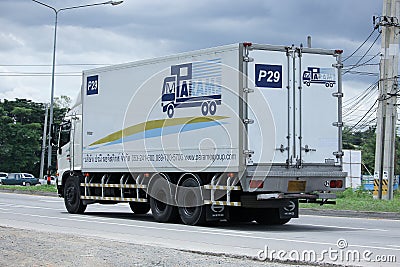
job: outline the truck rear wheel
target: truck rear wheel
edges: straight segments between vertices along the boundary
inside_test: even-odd
[[[209,111],[211,115],[215,115],[217,107],[217,105],[215,101],[211,101],[209,105]]]
[[[83,214],[86,209],[87,205],[84,205],[81,199],[80,198],[81,195],[79,183],[79,178],[77,177],[68,177],[64,187],[64,200],[65,206],[68,212],[74,214]]]
[[[180,188],[178,195],[179,214],[181,219],[184,224],[191,225],[195,225],[204,224],[206,221],[206,209],[205,205],[202,205],[201,182],[195,176],[191,176],[183,181]]]
[[[279,213],[279,209],[263,209],[259,211],[261,212],[257,212],[256,217],[255,219],[258,224],[267,225],[283,225],[289,222],[290,220],[290,218],[282,219],[280,218]]]
[[[144,203],[140,202],[129,202],[129,205],[132,211],[136,214],[147,214],[150,210],[150,204],[148,202]]]
[[[179,216],[177,207],[172,205],[173,198],[171,193],[169,181],[167,179],[159,178],[152,184],[150,191],[150,206],[152,214],[155,220],[159,222],[174,222],[178,221]]]

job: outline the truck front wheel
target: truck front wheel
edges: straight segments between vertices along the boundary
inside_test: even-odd
[[[84,205],[81,199],[80,198],[81,195],[79,183],[79,178],[77,177],[68,177],[64,187],[64,200],[65,206],[68,212],[74,214],[83,214],[86,209],[87,205]]]
[[[174,114],[174,106],[173,104],[169,104],[167,108],[167,114],[169,118],[172,118]]]
[[[208,104],[207,102],[203,102],[201,106],[201,111],[204,116],[206,116],[208,114],[209,108]]]

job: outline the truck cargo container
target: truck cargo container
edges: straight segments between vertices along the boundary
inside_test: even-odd
[[[58,152],[58,193],[64,200],[67,211],[71,213],[83,213],[88,204],[97,203],[109,204],[127,202],[135,214],[151,213],[157,222],[180,222],[193,225],[219,220],[238,221],[255,221],[261,224],[285,224],[292,218],[298,217],[299,202],[315,202],[323,204],[334,204],[335,192],[344,190],[346,173],[342,172],[342,121],[341,50],[330,50],[299,47],[239,43],[169,56],[83,71],[80,95],[60,126]]]

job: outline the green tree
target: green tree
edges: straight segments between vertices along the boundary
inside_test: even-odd
[[[345,127],[343,134],[343,149],[354,149],[362,151],[362,161],[366,168],[363,169],[363,174],[368,174],[366,167],[369,171],[373,172],[375,163],[375,154],[376,140],[375,127],[371,127],[366,130],[357,132],[351,131]],[[400,162],[396,159],[400,159],[400,137],[398,136],[396,137],[395,160],[395,173],[400,175]]]
[[[0,101],[0,171],[11,172],[28,172],[38,176],[39,172],[42,140],[42,136],[45,114],[45,105],[41,103],[37,103],[24,99],[16,99],[12,101],[8,100]],[[54,105],[54,122],[60,122],[67,111],[68,97],[62,97],[62,105]]]

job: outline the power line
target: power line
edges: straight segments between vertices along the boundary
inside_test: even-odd
[[[379,73],[372,72],[368,72],[354,71],[348,71],[347,73],[355,75],[366,76],[379,76]]]
[[[366,117],[375,106],[378,102],[378,99],[377,99],[367,112],[366,112],[358,122],[350,128],[349,127],[349,131],[351,131],[360,124],[362,120]]]
[[[343,75],[347,74],[349,71],[361,65],[358,65],[362,60],[368,53],[372,48],[378,39],[381,35],[381,34],[380,32],[368,49],[360,59],[356,62],[355,66],[352,67],[343,73]]]
[[[372,94],[374,93],[375,88],[377,88],[379,81],[377,81],[372,84],[359,95],[353,97],[349,99],[344,101],[343,106],[344,109],[348,109],[349,110],[353,109],[358,106],[361,102],[365,102],[366,97],[367,98],[370,99]]]
[[[377,28],[375,26],[373,30],[362,44],[349,56],[343,59],[342,62],[344,62],[353,56],[354,56],[354,54],[358,52],[359,48],[360,50],[361,48],[369,39],[373,34]]]

